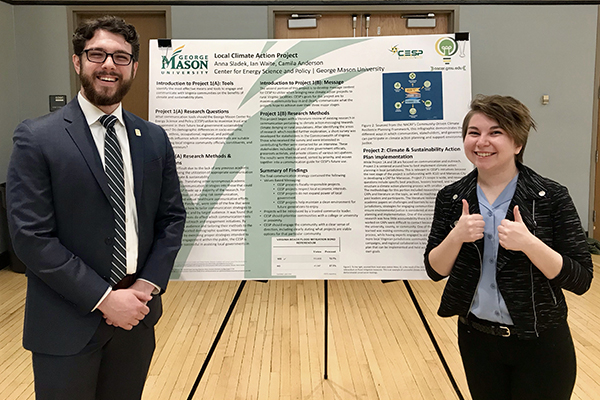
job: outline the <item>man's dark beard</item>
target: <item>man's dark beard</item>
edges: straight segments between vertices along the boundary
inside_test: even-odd
[[[121,82],[121,84],[113,95],[107,95],[103,93],[100,93],[94,89],[93,83],[94,77],[90,77],[81,71],[79,76],[85,96],[91,103],[97,106],[108,106],[120,103],[129,90],[133,82],[133,79],[123,80],[121,76],[117,76]]]

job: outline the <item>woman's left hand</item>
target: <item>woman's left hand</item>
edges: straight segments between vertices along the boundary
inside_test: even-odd
[[[514,222],[504,218],[498,228],[499,244],[507,250],[520,251],[524,251],[534,237],[523,222],[518,206],[514,206]]]

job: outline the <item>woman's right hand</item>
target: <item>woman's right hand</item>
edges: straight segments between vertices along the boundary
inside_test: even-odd
[[[469,214],[469,206],[467,200],[463,199],[462,201],[463,205],[462,215],[451,232],[451,233],[458,242],[465,243],[473,242],[479,239],[483,238],[485,223],[481,214]]]
[[[463,199],[463,206],[462,215],[454,227],[442,242],[438,246],[431,250],[428,256],[429,264],[436,272],[442,276],[449,276],[463,243],[473,242],[483,237],[485,223],[481,214],[470,214],[467,200]]]

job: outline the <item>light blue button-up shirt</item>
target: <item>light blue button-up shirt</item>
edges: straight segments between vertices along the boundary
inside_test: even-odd
[[[497,258],[499,243],[498,233],[497,229],[501,222],[506,216],[508,208],[516,189],[518,173],[505,188],[495,201],[493,205],[490,205],[479,185],[477,185],[477,190],[480,212],[483,217],[485,223],[484,234],[484,249],[482,259],[482,266],[481,277],[474,298],[471,309],[471,313],[481,319],[512,325],[513,323],[503,298],[498,288],[496,278]]]

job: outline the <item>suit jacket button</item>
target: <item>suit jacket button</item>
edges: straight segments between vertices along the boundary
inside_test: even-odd
[[[111,237],[107,237],[105,240],[105,244],[107,245],[111,245],[112,243],[112,239]]]

